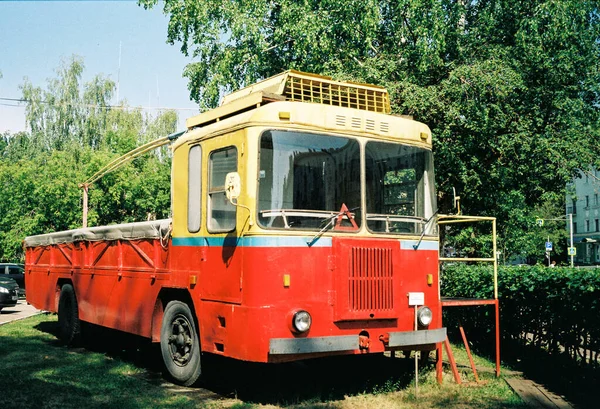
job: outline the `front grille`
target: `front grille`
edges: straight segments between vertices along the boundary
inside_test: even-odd
[[[378,311],[384,311],[393,310],[393,282],[392,249],[388,248],[371,248],[353,247],[350,253],[348,289],[348,303],[349,311],[357,312]]]

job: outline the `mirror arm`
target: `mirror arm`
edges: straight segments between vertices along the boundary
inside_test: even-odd
[[[252,212],[250,208],[247,206],[240,204],[237,202],[237,198],[233,198],[233,197],[229,199],[229,200],[231,204],[237,207],[240,207],[248,210],[249,214],[249,226],[253,226],[254,223],[251,216]]]

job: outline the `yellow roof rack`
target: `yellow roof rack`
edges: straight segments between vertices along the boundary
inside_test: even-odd
[[[232,93],[224,97],[220,107],[188,119],[186,125],[191,128],[208,124],[225,118],[264,103],[280,100],[314,103],[358,109],[387,114],[391,113],[389,94],[385,88],[374,85],[335,81],[329,77],[292,70],[284,72]]]

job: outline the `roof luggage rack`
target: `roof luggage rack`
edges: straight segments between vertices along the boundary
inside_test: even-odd
[[[387,114],[391,114],[391,109],[389,95],[386,89],[380,86],[350,82],[342,82],[336,81],[329,77],[292,70],[284,72],[232,93],[224,97],[220,107],[193,117],[187,120],[188,129],[213,123],[265,103],[281,100],[300,102],[313,103],[351,108]]]

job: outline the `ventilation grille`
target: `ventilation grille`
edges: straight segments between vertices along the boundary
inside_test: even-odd
[[[295,76],[294,72],[290,72],[286,80],[285,88],[283,94],[287,100],[305,102],[310,102],[352,108],[369,111],[383,113],[391,113],[389,97],[387,90],[382,88],[362,86],[358,84],[336,82],[324,78]]]
[[[388,249],[352,247],[350,255],[348,291],[348,303],[349,311],[355,312],[378,311],[382,311],[393,310],[393,283],[392,250]]]

